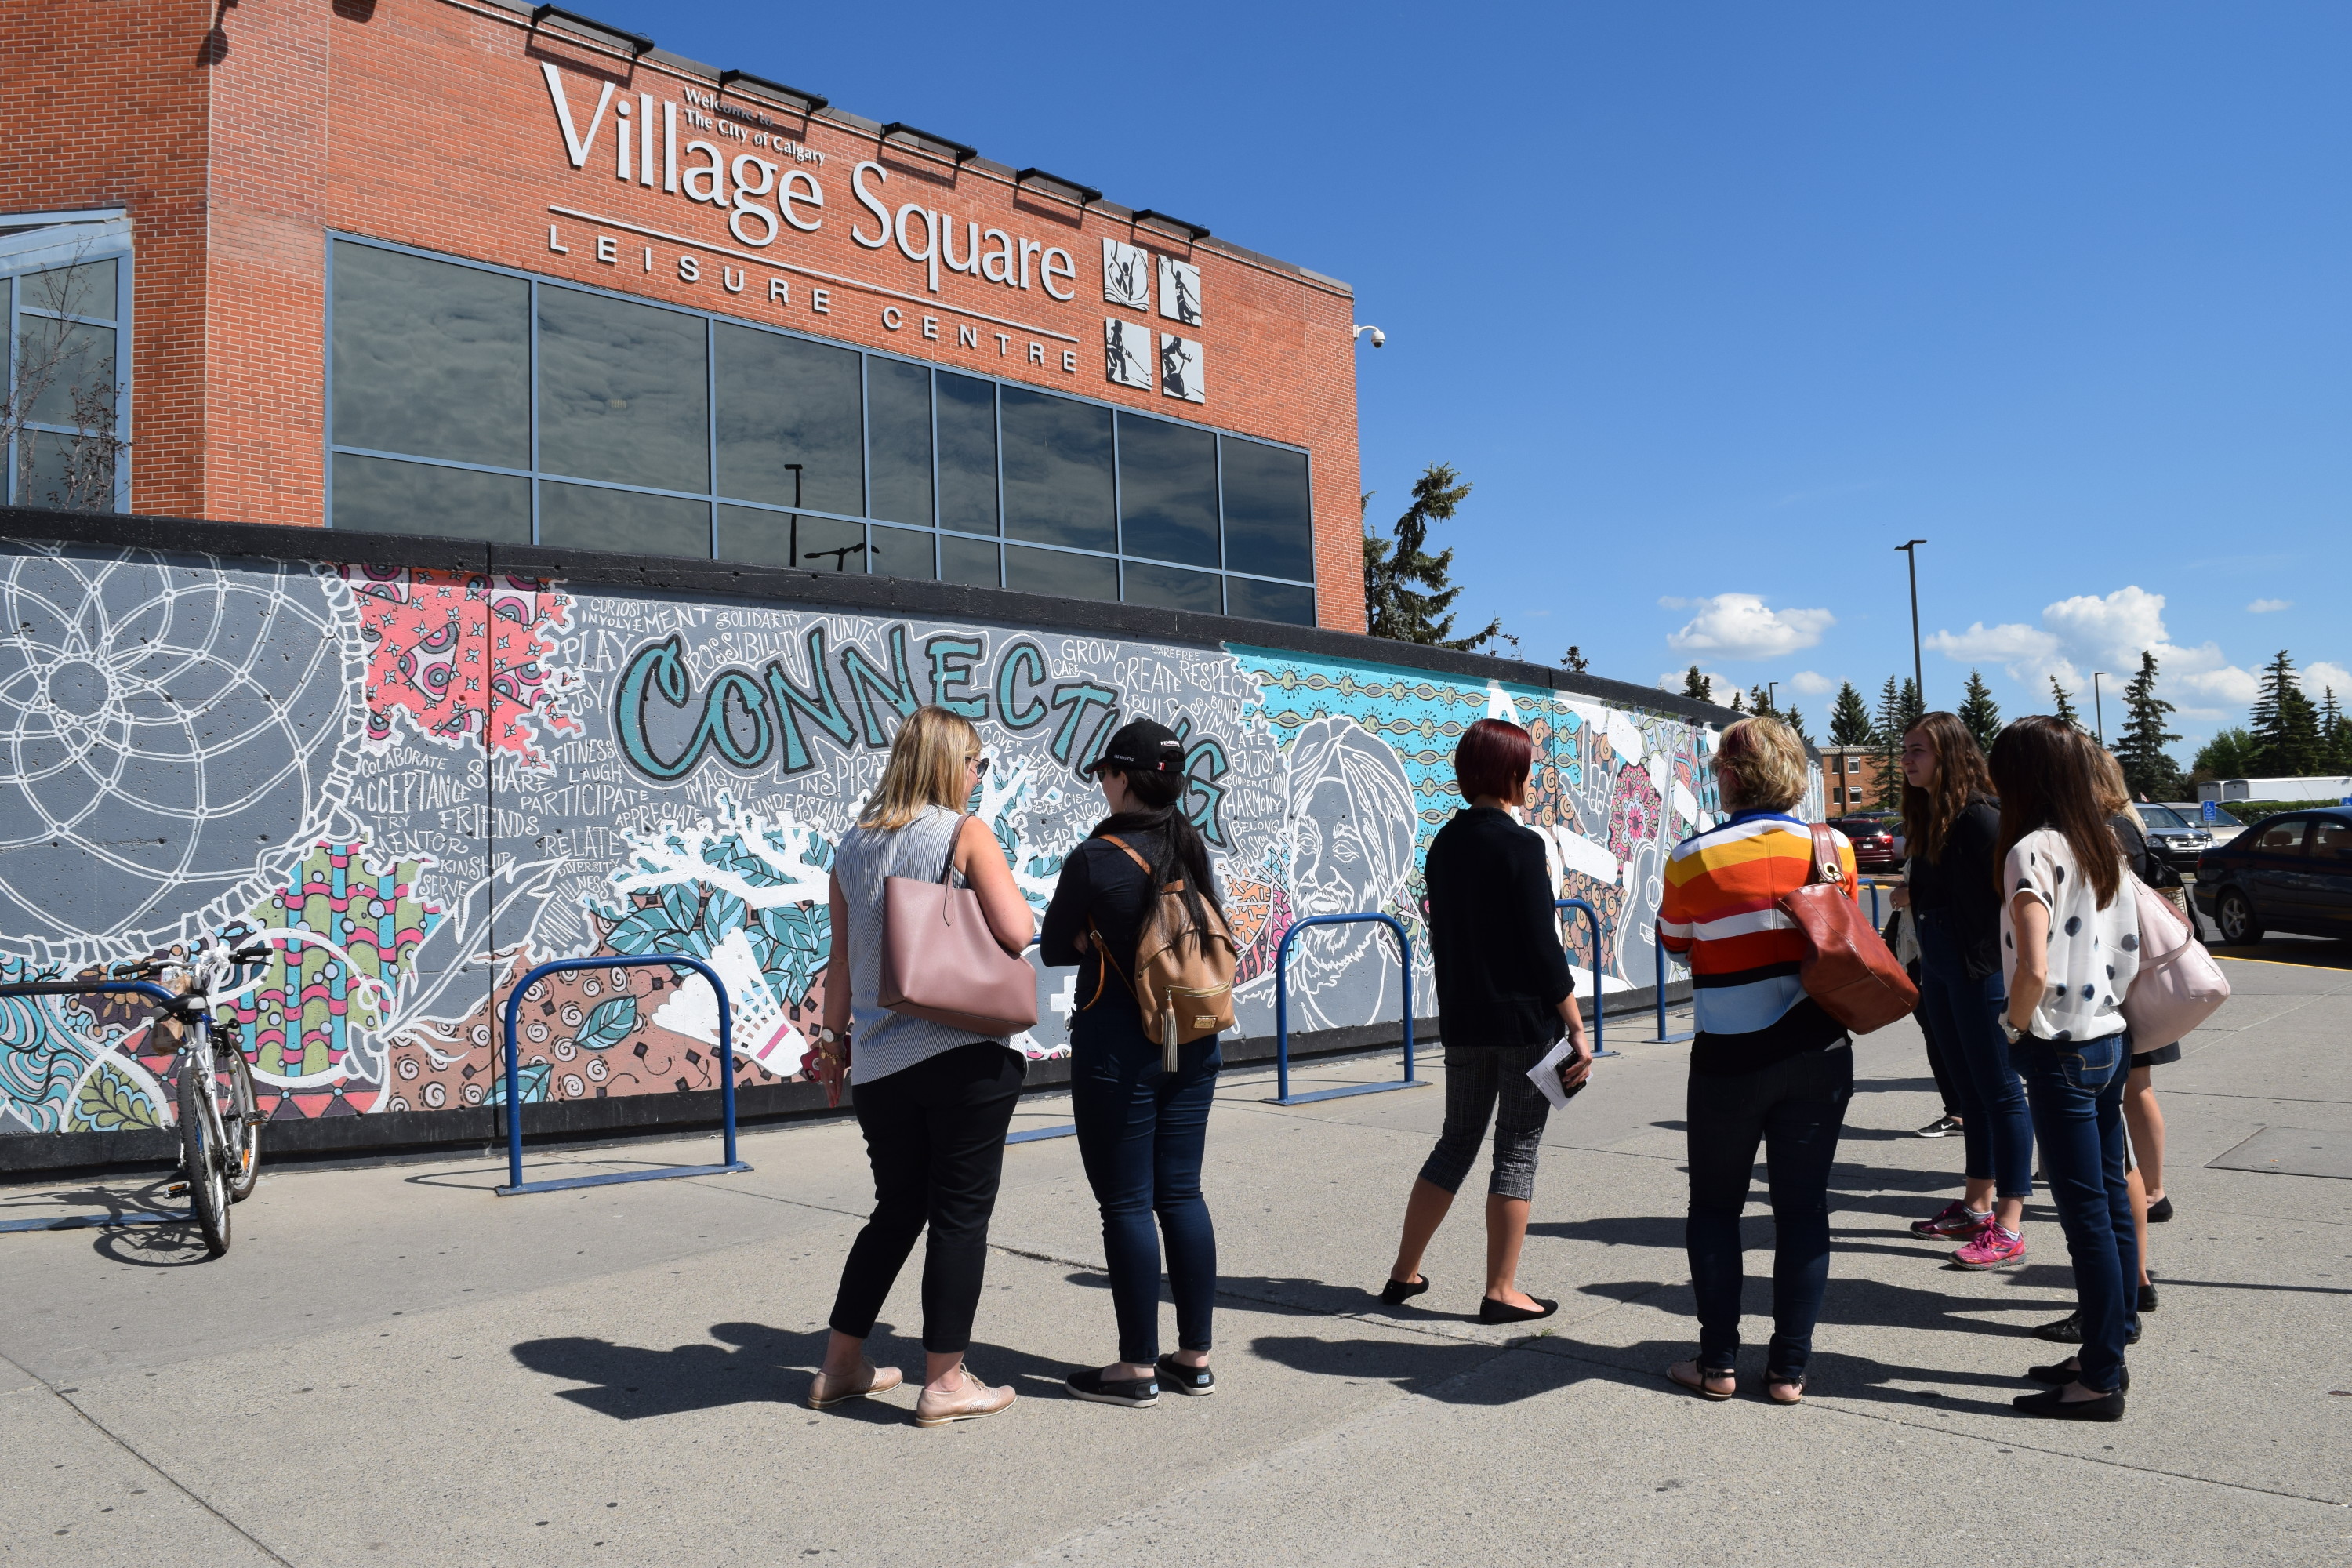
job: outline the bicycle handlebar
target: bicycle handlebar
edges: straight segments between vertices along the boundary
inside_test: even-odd
[[[201,997],[185,997],[152,981],[137,980],[117,981],[66,980],[26,983],[0,985],[0,998],[37,995],[113,994],[146,995],[166,1008],[174,1007],[188,1000],[201,1001]]]

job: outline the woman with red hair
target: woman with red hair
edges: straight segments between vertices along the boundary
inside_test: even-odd
[[[1478,1321],[1501,1324],[1543,1318],[1557,1310],[1557,1301],[1530,1297],[1517,1287],[1516,1274],[1529,1215],[1538,1149],[1550,1104],[1528,1076],[1565,1034],[1573,1041],[1572,1054],[1559,1068],[1563,1089],[1581,1087],[1591,1061],[1567,957],[1557,931],[1554,886],[1543,839],[1515,818],[1525,803],[1534,746],[1528,732],[1513,723],[1487,718],[1471,726],[1455,750],[1456,786],[1468,803],[1438,832],[1425,858],[1427,908],[1444,1054],[1446,1099],[1444,1128],[1410,1194],[1400,1247],[1381,1300],[1395,1306],[1430,1289],[1420,1261],[1475,1157],[1491,1118],[1496,1131],[1486,1211],[1486,1276]]]

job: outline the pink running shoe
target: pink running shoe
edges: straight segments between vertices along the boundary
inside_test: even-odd
[[[1952,1261],[1961,1268],[1979,1270],[1994,1268],[2021,1261],[2026,1250],[2021,1233],[2009,1230],[1994,1222],[1988,1222],[1979,1235],[1951,1254]]]
[[[1914,1236],[1929,1240],[1968,1240],[1975,1238],[1992,1219],[1990,1213],[1978,1213],[1968,1209],[1963,1201],[1954,1200],[1934,1217],[1911,1224],[1910,1230]]]

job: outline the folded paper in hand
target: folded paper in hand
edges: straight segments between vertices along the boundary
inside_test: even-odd
[[[1538,1063],[1528,1070],[1528,1077],[1537,1089],[1544,1094],[1555,1110],[1565,1110],[1570,1098],[1560,1082],[1559,1068],[1575,1050],[1574,1037],[1564,1036]]]

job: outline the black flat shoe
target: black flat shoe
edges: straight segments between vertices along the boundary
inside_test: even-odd
[[[1207,1366],[1189,1367],[1175,1361],[1172,1354],[1162,1354],[1156,1363],[1159,1382],[1163,1386],[1180,1394],[1192,1396],[1207,1396],[1215,1394],[1214,1373]]]
[[[1385,1282],[1379,1298],[1383,1304],[1399,1305],[1427,1291],[1430,1288],[1430,1280],[1423,1275],[1415,1281],[1401,1281],[1391,1279]]]
[[[2174,1206],[2168,1195],[2149,1203],[2147,1212],[2147,1220],[2152,1224],[2168,1223],[2174,1216]]]
[[[1538,1320],[1549,1316],[1558,1310],[1558,1301],[1530,1297],[1537,1304],[1534,1309],[1521,1309],[1490,1298],[1482,1299],[1478,1318],[1481,1324],[1495,1325]]]
[[[1070,1374],[1065,1381],[1066,1389],[1076,1397],[1086,1401],[1134,1408],[1147,1408],[1156,1404],[1158,1395],[1157,1381],[1152,1378],[1114,1381],[1106,1379],[1099,1369],[1088,1369]]]
[[[2064,1363],[2028,1368],[2024,1374],[2031,1381],[2054,1387],[2063,1387],[2079,1379],[2079,1358],[2070,1358]],[[2117,1393],[2128,1394],[2130,1386],[2130,1375],[2126,1367],[2121,1373]]]
[[[2151,1282],[2137,1287],[2137,1309],[2142,1312],[2155,1310],[2158,1305],[2158,1296],[2155,1284]]]
[[[2088,1400],[2067,1402],[2063,1396],[2063,1388],[2053,1388],[2018,1396],[2012,1402],[2013,1407],[2024,1415],[2040,1417],[2087,1421],[2111,1422],[2120,1420],[2125,1413],[2125,1397],[2121,1390]]]
[[[2035,1327],[2032,1331],[2037,1337],[2055,1342],[2075,1344],[2083,1342],[2080,1310],[2062,1320]],[[2141,1337],[2140,1326],[2135,1323],[2127,1327],[2126,1340],[2126,1345],[2137,1344]]]

